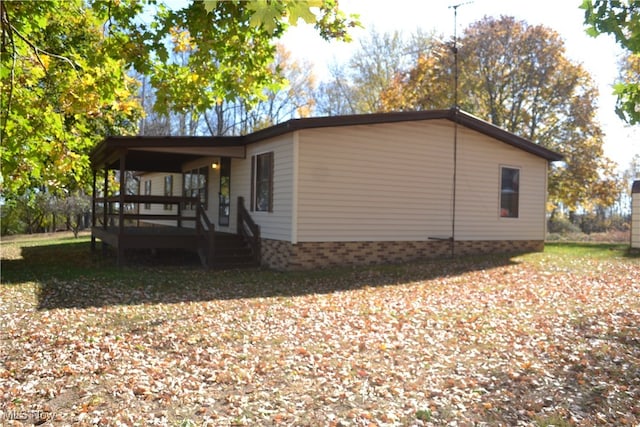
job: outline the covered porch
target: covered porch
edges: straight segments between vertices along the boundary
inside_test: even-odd
[[[101,241],[104,249],[111,247],[116,250],[118,266],[126,264],[126,251],[132,249],[179,249],[192,251],[198,255],[203,265],[208,268],[243,263],[260,264],[259,229],[252,220],[244,205],[242,198],[237,199],[237,234],[222,233],[215,230],[214,223],[208,216],[206,207],[198,197],[163,195],[142,195],[130,188],[129,181],[134,174],[161,173],[182,174],[184,165],[197,160],[215,158],[244,159],[246,146],[237,137],[108,137],[96,147],[90,156],[93,174],[92,217],[92,248],[96,250],[97,240]],[[159,213],[141,213],[141,206],[148,206],[152,204],[170,207]],[[101,172],[102,183],[97,182]]]

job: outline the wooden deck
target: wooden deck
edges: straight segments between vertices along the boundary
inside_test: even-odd
[[[109,227],[105,229],[101,227],[96,227],[92,228],[92,236],[115,248],[136,249],[161,249],[165,248],[184,249],[195,249],[198,245],[198,235],[195,229],[172,227],[124,227],[121,231],[119,227]]]
[[[205,157],[228,157],[245,158],[246,150],[243,141],[227,139],[225,143],[209,138],[200,139],[175,137],[163,138],[124,138],[109,137],[92,152],[91,161],[93,172],[92,223],[92,248],[96,248],[96,240],[101,240],[104,246],[110,246],[116,249],[118,266],[125,263],[125,249],[187,249],[197,253],[203,265],[209,268],[222,262],[234,262],[246,258],[254,265],[260,265],[260,230],[247,211],[242,197],[238,197],[237,234],[224,235],[215,231],[214,226],[207,213],[206,201],[197,197],[131,194],[127,192],[127,172],[149,172],[182,173],[187,162]],[[161,213],[141,213],[141,205],[148,204],[174,205],[175,209]],[[150,223],[159,221],[176,227],[149,227]],[[102,189],[98,191],[98,172],[104,170]],[[115,191],[110,188],[111,178],[117,178],[120,184]],[[111,172],[115,170],[119,172],[115,177]]]
[[[95,251],[97,239],[103,241],[103,248],[109,246],[116,249],[118,265],[124,265],[126,260],[125,251],[132,249],[171,249],[188,250],[198,254],[203,265],[208,268],[216,266],[260,265],[260,232],[246,210],[243,199],[238,198],[238,214],[239,234],[217,232],[207,216],[204,207],[200,201],[195,198],[151,196],[125,196],[127,197],[94,198],[94,225],[98,217],[95,207],[99,204],[103,206],[102,223],[92,228],[92,247]],[[139,208],[126,213],[118,208],[128,203],[138,204],[149,203],[176,204],[178,215],[139,215]],[[195,212],[188,212],[191,216],[185,216],[181,206],[188,203],[196,204]],[[147,222],[152,219],[175,221],[175,226],[165,225],[155,225]],[[195,227],[185,227],[184,224],[193,224]]]
[[[209,246],[209,242],[204,240],[194,229],[165,226],[167,227],[125,227],[122,232],[118,227],[109,227],[105,229],[101,227],[93,227],[92,232],[92,239],[95,249],[95,240],[99,239],[105,244],[116,249],[118,256],[118,265],[125,265],[127,257],[123,251],[133,249],[177,249],[190,251],[199,256],[203,266],[210,268],[221,267],[235,267],[256,265],[251,247],[241,236],[229,233],[215,232],[213,237],[215,244],[211,260],[206,256]]]

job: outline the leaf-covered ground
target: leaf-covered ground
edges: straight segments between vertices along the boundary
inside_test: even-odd
[[[640,413],[640,259],[626,256],[622,246],[549,244],[545,253],[513,257],[481,257],[393,266],[294,273],[278,273],[258,270],[207,272],[197,267],[142,261],[121,271],[113,267],[113,260],[90,254],[86,240],[3,242],[0,299],[0,421],[8,425],[43,421],[55,425],[293,425],[298,426],[547,425],[639,425]]]

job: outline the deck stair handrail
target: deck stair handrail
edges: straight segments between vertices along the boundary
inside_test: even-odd
[[[203,203],[199,201],[196,205],[196,232],[202,239],[204,243],[204,247],[201,248],[204,253],[200,251],[199,252],[202,261],[207,267],[211,268],[213,265],[215,257],[215,227],[210,221],[208,217]]]
[[[255,264],[260,264],[261,237],[260,234],[260,227],[255,222],[247,210],[245,206],[243,197],[238,197],[237,222],[237,230],[238,234],[244,237],[251,246]]]

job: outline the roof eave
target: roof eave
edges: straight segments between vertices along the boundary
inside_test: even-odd
[[[417,111],[362,114],[335,116],[316,117],[292,119],[274,126],[261,130],[245,136],[245,143],[249,144],[298,130],[319,128],[364,125],[380,124],[409,121],[440,119],[451,118],[450,110],[429,110],[427,111]]]
[[[527,139],[518,136],[457,108],[449,109],[367,114],[319,117],[293,119],[244,136],[220,136],[216,137],[190,136],[111,136],[102,141],[90,154],[91,163],[95,167],[104,162],[109,151],[120,149],[130,149],[150,147],[210,147],[214,145],[221,148],[243,146],[303,129],[379,124],[412,121],[446,119],[494,138],[505,143],[545,159],[550,162],[562,160],[564,157],[560,154],[545,148]]]
[[[550,162],[563,160],[562,155],[539,145],[527,139],[518,136],[479,118],[456,108],[451,109],[365,114],[294,119],[256,132],[245,136],[245,143],[250,144],[298,130],[316,128],[380,124],[409,121],[447,119],[492,137],[510,145],[545,159]]]
[[[452,120],[464,126],[492,137],[510,145],[528,152],[537,156],[545,159],[550,162],[559,161],[563,160],[564,156],[554,151],[548,149],[525,138],[520,137],[499,127],[470,114],[460,110],[453,109],[451,115]]]
[[[120,150],[138,150],[152,147],[157,148],[209,148],[214,147],[219,148],[240,147],[244,147],[245,143],[242,136],[209,137],[201,136],[108,136],[93,149],[89,155],[92,166],[95,169],[103,167],[106,164],[112,163],[113,152]]]

